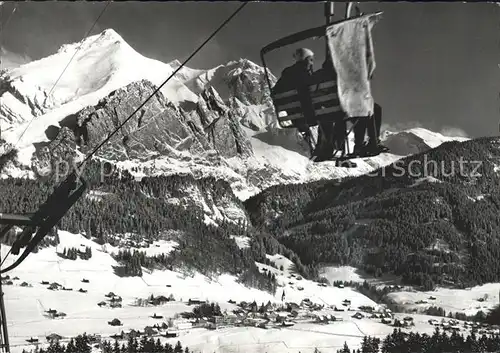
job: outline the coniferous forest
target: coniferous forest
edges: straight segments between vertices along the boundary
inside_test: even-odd
[[[343,348],[337,351],[339,353],[407,353],[491,353],[500,351],[500,335],[493,336],[479,335],[472,333],[466,337],[456,332],[449,334],[436,328],[432,335],[423,334],[411,332],[409,333],[403,332],[399,329],[395,329],[392,334],[388,335],[383,339],[365,336],[362,341],[360,349],[351,349],[345,343]]]
[[[362,340],[360,349],[350,349],[346,342],[343,348],[336,352],[341,353],[468,353],[495,353],[500,351],[500,335],[478,335],[473,332],[465,336],[454,331],[450,334],[436,328],[432,335],[401,331],[401,329],[394,329],[393,333],[381,338],[365,336]],[[139,339],[130,337],[126,343],[113,342],[105,340],[98,344],[104,353],[183,353],[196,352],[178,342],[174,345],[168,343],[162,344],[159,339],[144,337]],[[36,348],[30,353],[89,353],[93,350],[89,338],[85,333],[71,340],[66,344],[51,342],[48,348]],[[316,348],[314,353],[321,353],[321,349]],[[31,352],[23,349],[23,353]]]
[[[323,264],[351,265],[364,270],[373,275],[394,274],[400,276],[404,284],[412,284],[428,290],[438,285],[468,286],[500,280],[500,188],[500,177],[495,166],[500,162],[499,142],[494,138],[482,138],[461,143],[448,142],[433,150],[405,158],[394,164],[357,178],[351,178],[340,183],[326,181],[297,185],[283,185],[272,187],[244,202],[254,226],[270,233],[282,244],[296,253],[305,266],[317,266]]]
[[[116,339],[114,342],[104,340],[97,345],[102,349],[102,353],[189,353],[191,352],[188,347],[183,347],[179,340],[174,346],[168,343],[162,344],[159,339],[148,338],[144,336],[140,341],[136,338],[129,338],[127,343],[120,344]],[[50,343],[49,347],[45,349],[38,347],[30,352],[34,353],[92,353],[92,345],[89,337],[85,334],[76,337],[75,339],[71,338],[68,344],[62,344],[57,341]],[[23,350],[23,353],[29,353],[30,351]]]
[[[138,182],[126,172],[114,174],[101,180],[99,172],[100,165],[94,162],[87,165],[83,175],[89,185],[89,192],[80,199],[59,222],[58,228],[74,233],[81,233],[101,244],[111,241],[121,234],[136,234],[140,239],[159,240],[168,230],[177,230],[181,235],[174,239],[180,246],[167,256],[159,255],[151,258],[140,252],[121,252],[114,257],[122,264],[114,270],[120,276],[142,276],[141,266],[153,269],[170,268],[191,268],[209,276],[225,273],[237,275],[243,283],[272,292],[276,289],[276,280],[267,275],[260,273],[254,261],[266,262],[266,246],[271,247],[272,243],[268,241],[264,244],[264,236],[253,237],[250,228],[242,222],[219,221],[218,225],[208,224],[204,221],[203,209],[183,193],[183,189],[194,188],[216,200],[229,200],[238,204],[227,183],[213,178],[197,179],[191,176],[167,176],[144,178]],[[4,191],[0,200],[0,209],[4,212],[14,213],[33,212],[44,202],[56,183],[53,177],[42,181],[23,179],[0,179],[0,188]],[[68,249],[59,255],[73,260],[77,257],[88,259],[92,256],[88,250],[80,255],[76,249]],[[251,243],[249,248],[240,249],[231,236],[235,234],[250,237]],[[53,230],[43,242],[47,245],[57,244],[57,233]],[[185,204],[177,204],[166,202],[168,198],[182,197]],[[8,234],[3,240],[11,245],[14,238],[13,234]],[[295,254],[295,260],[299,270],[306,270]],[[281,251],[285,248],[275,241],[274,246]],[[91,195],[95,190],[99,192],[99,196]]]
[[[126,172],[116,173],[101,180],[99,163],[89,163],[84,173],[92,191],[99,191],[100,197],[82,197],[59,223],[60,229],[84,233],[100,242],[105,242],[108,237],[128,233],[136,234],[147,239],[158,239],[165,230],[176,229],[184,234],[176,240],[180,245],[169,257],[150,259],[138,253],[122,259],[122,267],[115,270],[121,275],[141,275],[140,266],[181,267],[188,266],[209,275],[225,272],[237,274],[247,283],[272,291],[274,285],[271,278],[259,273],[253,261],[266,262],[265,254],[283,254],[292,260],[298,272],[308,278],[316,278],[319,266],[326,264],[351,265],[362,269],[375,276],[394,273],[405,283],[431,289],[438,285],[452,285],[462,287],[500,280],[500,237],[500,188],[500,177],[496,170],[496,163],[500,161],[500,150],[496,139],[484,138],[461,143],[450,142],[428,152],[404,158],[395,165],[382,168],[368,175],[348,179],[340,184],[328,181],[297,185],[283,185],[272,187],[243,203],[252,224],[221,221],[218,226],[205,223],[203,211],[181,191],[192,187],[216,200],[224,199],[239,204],[227,182],[211,178],[198,179],[182,175],[147,177],[138,181]],[[50,178],[42,181],[6,179],[0,181],[5,197],[0,200],[0,208],[6,212],[31,212],[44,201],[54,182]],[[232,238],[232,233],[251,237],[250,248],[240,249]],[[437,161],[439,166],[424,166],[425,161]],[[181,203],[166,202],[168,198],[184,199]],[[422,164],[411,165],[416,160]]]

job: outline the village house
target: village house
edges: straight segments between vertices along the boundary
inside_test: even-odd
[[[362,313],[358,312],[357,313],[352,316],[352,317],[357,319],[361,319],[365,317]]]
[[[61,285],[55,282],[54,282],[50,284],[48,288],[50,290],[59,290],[60,287],[63,287]]]
[[[112,320],[108,322],[109,325],[114,326],[122,326],[122,324],[120,320],[115,318],[115,319]]]
[[[188,305],[194,305],[205,304],[206,302],[206,301],[198,299],[197,298],[193,299],[190,298],[188,302]]]
[[[124,334],[123,330],[120,334],[116,334],[110,335],[110,338],[117,340],[125,339],[124,338],[125,334]]]
[[[47,336],[46,335],[46,339],[48,343],[55,343],[60,341],[63,337],[57,334],[53,333]]]
[[[286,310],[290,312],[293,310],[298,310],[300,309],[300,305],[297,304],[293,302],[289,302],[291,303],[287,303],[287,308]]]
[[[178,331],[174,330],[167,330],[169,331],[165,332],[164,337],[169,338],[178,337],[179,335]]]
[[[155,328],[154,328],[150,326],[146,326],[144,329],[144,334],[149,337],[153,336],[159,333],[158,332]]]
[[[216,316],[213,318],[214,324],[216,329],[221,328],[232,326],[238,321],[238,316],[228,315],[226,316]]]
[[[358,308],[361,312],[362,311],[366,313],[371,313],[375,311],[375,309],[371,306],[361,306]]]
[[[161,305],[170,301],[170,299],[166,297],[161,295],[162,296],[154,297],[148,300],[148,304],[156,306]]]
[[[110,298],[110,302],[113,303],[115,303],[122,302],[122,298],[119,296],[114,296]]]
[[[57,310],[53,309],[50,309],[46,311],[46,312],[51,319],[57,318],[59,314],[58,314]]]
[[[87,336],[90,344],[93,344],[101,342],[102,336],[98,334],[91,334]]]
[[[385,317],[381,319],[381,321],[383,324],[387,324],[388,325],[392,324],[392,319],[388,318],[385,318]]]
[[[413,318],[408,316],[403,319],[403,324],[407,326],[414,325],[413,320]]]
[[[316,323],[320,323],[324,324],[328,323],[329,320],[328,320],[327,316],[323,315],[317,315],[315,321]]]
[[[176,319],[172,321],[174,326],[175,327],[179,330],[181,330],[188,329],[192,327],[192,322],[188,321],[190,320],[182,319]]]

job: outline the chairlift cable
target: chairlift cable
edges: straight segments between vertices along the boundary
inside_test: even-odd
[[[114,135],[139,111],[142,107],[160,91],[162,87],[174,77],[205,45],[221,30],[249,3],[245,1],[241,6],[216,29],[185,61],[153,92],[144,102],[139,105],[132,114],[131,114],[106,138],[82,161],[78,167],[80,167],[87,161]]]
[[[5,23],[0,29],[0,33],[2,33],[5,29],[13,16],[13,15],[17,9],[18,5],[18,3],[16,3],[16,4],[12,11],[9,15],[9,16],[5,22]],[[0,5],[1,6],[4,4],[2,3]]]
[[[105,6],[101,11],[99,15],[94,22],[83,38],[79,46],[65,67],[55,82],[52,86],[48,94],[45,99],[46,101],[50,97],[53,91],[65,72],[75,57],[82,47],[84,41],[89,35],[92,31],[106,10],[113,0],[108,0]],[[33,116],[24,130],[12,148],[15,148],[22,138],[35,118],[37,116]]]
[[[210,40],[238,14],[248,3],[244,2],[240,7],[217,28],[173,73],[141,104],[136,110],[101,143],[81,162],[74,172],[69,174],[63,182],[59,186],[66,182],[70,176],[74,174],[79,169],[118,131],[153,97],[157,94],[162,87],[181,69],[185,66],[188,61],[192,59]],[[39,236],[38,232],[30,241],[22,255],[11,265],[6,269],[0,271],[1,274],[8,271],[18,266],[32,251],[45,235]],[[11,248],[3,260],[0,264],[0,269],[11,252],[12,248]],[[56,225],[49,223],[55,219],[49,217],[47,221],[51,227]],[[48,233],[46,232],[42,232],[39,235]],[[46,223],[43,227],[47,227]]]
[[[105,7],[101,11],[99,15],[94,22],[91,27],[86,33],[80,45],[77,49],[64,69],[52,87],[48,95],[49,96],[61,78],[64,73],[67,69],[74,58],[81,48],[83,43],[83,40],[88,37],[101,17],[102,17],[104,13],[110,4],[114,0],[108,0]],[[30,121],[27,126],[18,139],[17,142],[13,145],[12,149],[14,149],[17,145],[35,118],[34,116]],[[0,264],[0,268],[1,268],[12,251],[12,246]],[[5,28],[17,7],[17,3],[16,6],[7,20],[3,28],[0,29],[0,33]]]

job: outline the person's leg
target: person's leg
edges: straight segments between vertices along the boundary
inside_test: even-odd
[[[377,131],[376,126],[376,120],[375,116],[374,116],[367,118],[363,120],[366,120],[367,127],[368,141],[368,145],[367,143],[368,148],[373,149],[378,145]]]
[[[334,135],[335,131],[334,128],[334,124],[331,122],[326,122],[322,124],[322,126],[324,135],[323,144],[323,149],[322,151],[325,158],[330,158],[332,155],[334,151]]]
[[[314,156],[316,149],[314,145],[313,147],[311,132],[309,127],[305,122],[305,120],[295,121],[295,126],[297,129],[299,133],[308,145],[310,148],[311,152],[311,156]]]
[[[319,159],[322,154],[323,147],[324,143],[324,138],[325,138],[323,129],[321,125],[322,124],[318,124],[318,130],[316,144],[314,148],[313,155],[313,156],[315,160]]]
[[[380,141],[380,135],[382,111],[381,105],[375,104],[374,109],[374,115],[368,123],[369,125],[368,129],[369,141],[367,148],[367,153],[372,154],[377,154],[385,152],[389,150],[386,146],[382,145]]]
[[[382,109],[380,105],[376,103],[375,103],[374,107],[374,111],[375,125],[376,133],[377,143],[380,144],[380,135],[381,127],[382,113]]]
[[[333,128],[334,129],[333,134],[333,138],[335,145],[336,150],[340,151],[342,154],[345,150],[345,144],[347,129],[347,125],[343,117],[337,120]]]
[[[318,125],[318,137],[316,145],[313,153],[313,157],[314,161],[323,161],[330,158],[333,153],[333,143],[332,139],[333,129],[333,125],[327,122],[321,121]]]
[[[354,144],[355,142],[354,150],[354,154],[357,155],[361,154],[362,151],[364,147],[365,143],[364,144],[365,139],[366,127],[367,129],[366,120],[368,119],[362,118],[355,120],[355,125],[353,129],[354,131]]]

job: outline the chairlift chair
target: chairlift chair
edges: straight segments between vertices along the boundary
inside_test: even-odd
[[[19,254],[20,247],[25,247],[24,252],[18,257],[14,263],[6,268],[0,270],[0,275],[17,267],[26,258],[48,233],[61,219],[66,213],[83,194],[87,186],[87,182],[74,171],[59,185],[35,213],[19,214],[12,214],[0,213],[0,225],[4,225],[0,230],[0,238],[4,237],[13,226],[24,226],[22,231],[12,246],[11,251],[14,255]]]
[[[327,24],[322,26],[312,28],[286,36],[271,43],[261,49],[260,55],[268,87],[271,92],[271,98],[273,102],[278,122],[281,128],[299,128],[299,126],[307,126],[308,131],[303,135],[309,145],[312,156],[317,144],[311,132],[311,127],[318,126],[320,121],[335,123],[341,120],[351,123],[350,128],[346,131],[345,138],[345,145],[346,149],[340,150],[335,145],[333,154],[334,160],[342,160],[354,158],[351,154],[350,156],[348,137],[360,119],[365,119],[368,117],[363,117],[349,118],[343,111],[337,100],[338,95],[336,82],[332,80],[325,80],[321,78],[317,78],[318,82],[314,81],[308,86],[309,96],[313,104],[314,116],[307,116],[299,98],[298,90],[294,89],[284,92],[280,92],[272,93],[272,87],[265,59],[265,55],[275,50],[309,39],[318,39],[322,37],[326,37],[326,32],[327,28],[333,25],[364,16],[373,14],[363,14],[355,4],[356,15],[350,16],[351,10],[354,4],[351,2],[347,4],[345,18],[338,21],[330,22],[333,13],[324,13],[327,17]],[[325,49],[325,60],[328,53],[328,46]],[[372,15],[379,15],[383,12],[377,12]],[[341,157],[335,157],[339,152]]]

